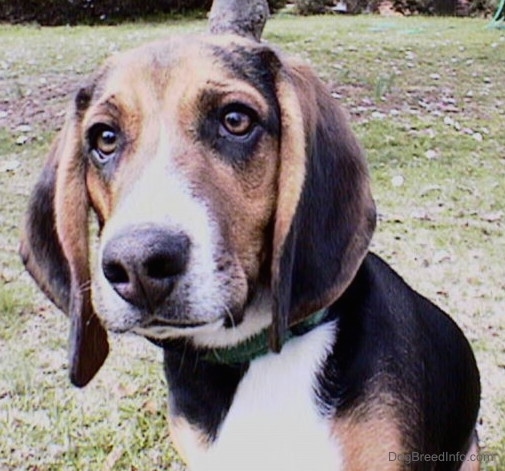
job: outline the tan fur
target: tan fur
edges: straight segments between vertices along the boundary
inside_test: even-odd
[[[207,449],[209,446],[208,437],[202,434],[186,420],[182,417],[172,417],[169,413],[169,424],[170,438],[182,460],[186,463],[188,463],[188,453],[193,450],[186,450],[185,444],[188,440],[186,439],[190,436],[192,437],[199,436],[199,439],[196,440],[200,449]]]
[[[110,212],[112,195],[111,192],[104,183],[102,178],[98,174],[97,169],[90,169],[87,174],[86,179],[86,184],[89,193],[90,201],[97,214],[98,220],[100,221],[100,225],[110,217]]]
[[[56,224],[62,247],[70,266],[71,271],[79,286],[84,286],[90,278],[88,259],[88,233],[87,229],[88,215],[88,203],[84,177],[84,164],[80,158],[79,143],[74,129],[74,123],[71,121],[66,124],[64,137],[61,141],[63,147],[58,152],[62,156],[57,173],[57,181],[55,199]]]
[[[279,83],[277,93],[281,108],[282,134],[284,138],[281,144],[281,163],[279,179],[279,194],[277,198],[276,218],[274,232],[272,274],[274,278],[279,276],[279,266],[285,240],[287,236],[299,202],[305,177],[306,141],[306,133],[304,119],[305,106],[302,111],[299,95],[293,84],[285,79]]]
[[[333,428],[333,432],[342,446],[345,458],[345,471],[367,471],[374,469],[385,471],[396,471],[402,469],[402,464],[398,461],[389,461],[389,452],[402,453],[402,437],[390,410],[379,404],[368,406],[366,411],[355,410],[351,415],[343,418],[337,419]]]

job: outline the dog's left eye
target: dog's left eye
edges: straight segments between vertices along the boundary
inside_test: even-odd
[[[95,163],[99,165],[103,165],[109,161],[114,156],[118,149],[119,143],[119,139],[118,132],[110,126],[102,123],[98,123],[91,127],[88,133],[88,140],[92,158]]]
[[[221,135],[226,134],[234,136],[241,137],[248,135],[252,130],[256,124],[256,120],[254,111],[248,108],[241,106],[234,106],[225,110],[221,118],[221,127],[220,131]]]

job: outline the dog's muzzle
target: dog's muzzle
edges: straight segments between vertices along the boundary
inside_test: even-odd
[[[145,225],[132,227],[108,241],[104,248],[102,258],[102,268],[104,276],[119,296],[127,302],[140,309],[152,313],[165,304],[180,278],[185,272],[188,263],[190,250],[190,240],[185,234],[171,232],[164,228],[152,225]]]

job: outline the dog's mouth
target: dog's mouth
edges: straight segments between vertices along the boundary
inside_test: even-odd
[[[138,334],[150,338],[160,339],[182,337],[205,330],[213,330],[217,329],[223,325],[223,319],[219,319],[209,322],[201,322],[173,319],[168,319],[157,317],[151,317],[138,326],[131,329]]]
[[[140,327],[149,329],[150,328],[164,327],[168,327],[180,329],[195,328],[203,326],[207,324],[206,322],[190,322],[182,320],[165,319],[157,317],[154,317],[143,323]]]

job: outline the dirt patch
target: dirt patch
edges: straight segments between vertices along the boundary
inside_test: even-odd
[[[66,108],[66,104],[78,86],[81,79],[78,75],[44,75],[39,83],[31,87],[25,95],[19,88],[11,92],[10,96],[4,98],[0,104],[0,125],[4,125],[10,131],[14,132],[24,125],[28,125],[42,132],[50,132],[59,129],[63,122]]]

